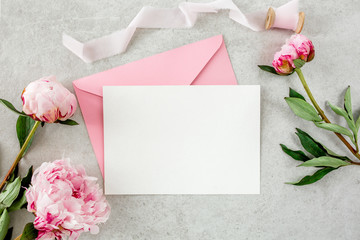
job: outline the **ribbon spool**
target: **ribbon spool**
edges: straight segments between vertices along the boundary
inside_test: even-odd
[[[265,27],[267,31],[271,28],[277,28],[290,29],[296,32],[296,33],[300,33],[302,30],[304,23],[305,18],[305,14],[304,12],[300,12],[297,14],[290,14],[283,11],[274,10],[271,6],[267,13],[265,24]]]

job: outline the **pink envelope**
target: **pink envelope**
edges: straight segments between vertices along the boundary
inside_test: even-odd
[[[99,73],[79,79],[74,81],[73,84],[95,154],[97,158],[102,175],[104,176],[104,144],[102,86],[150,85],[236,85],[237,83],[227,51],[221,34],[213,37],[146,58],[124,65]]]

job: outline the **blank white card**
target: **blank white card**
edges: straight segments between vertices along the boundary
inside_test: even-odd
[[[104,166],[105,194],[260,194],[260,85],[246,86],[232,85],[234,86],[107,86],[103,87],[105,160]]]

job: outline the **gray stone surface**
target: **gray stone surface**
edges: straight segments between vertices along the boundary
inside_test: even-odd
[[[351,166],[335,171],[316,184],[298,188],[283,183],[295,180],[314,169],[296,168],[297,162],[290,159],[281,152],[279,143],[286,143],[291,147],[300,146],[294,134],[295,127],[301,127],[336,150],[346,152],[334,135],[323,131],[316,131],[313,125],[294,116],[282,98],[288,94],[288,86],[303,91],[296,75],[289,77],[278,77],[259,71],[257,64],[271,64],[273,54],[277,51],[291,32],[284,30],[275,30],[258,33],[239,25],[228,18],[225,11],[215,14],[202,15],[193,29],[138,30],[126,53],[91,64],[86,64],[62,46],[61,35],[64,31],[82,40],[88,40],[125,27],[137,13],[143,5],[170,7],[177,5],[181,0],[162,1],[150,0],[138,1],[99,0],[95,1],[81,0],[54,1],[50,0],[1,0],[0,41],[0,96],[21,107],[20,95],[23,89],[29,82],[52,73],[67,87],[73,91],[71,82],[75,79],[218,34],[223,34],[226,44],[239,84],[260,84],[262,88],[261,121],[261,195],[189,196],[108,196],[113,211],[109,221],[102,227],[99,235],[83,234],[80,239],[307,239],[360,239],[359,176],[359,166]],[[358,71],[360,50],[359,44],[360,34],[357,24],[360,19],[360,1],[308,1],[301,1],[301,9],[307,14],[303,33],[313,40],[316,50],[316,58],[303,69],[310,86],[320,104],[328,111],[330,107],[325,107],[326,99],[339,105],[346,86],[351,84],[355,112],[359,114],[360,94]],[[51,161],[65,156],[71,158],[73,162],[85,164],[88,174],[102,178],[79,110],[73,118],[81,124],[76,127],[48,125],[38,131],[31,149],[21,164],[22,171],[31,165],[36,167],[45,161]],[[18,143],[15,132],[16,115],[0,107],[0,172],[3,177],[18,152]],[[247,12],[283,4],[288,0],[260,1],[234,1]],[[24,210],[11,214],[15,235],[19,234],[24,224],[33,220],[32,215]],[[330,119],[337,121],[341,120],[329,112]]]

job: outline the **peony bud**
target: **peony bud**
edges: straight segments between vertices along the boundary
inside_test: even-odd
[[[63,87],[61,83],[57,82],[55,76],[50,76],[42,78],[31,83],[25,88],[21,96],[23,103],[23,111],[28,115],[35,120],[44,122],[48,123],[52,123],[58,120],[63,121],[67,120],[73,115],[76,109],[77,103],[75,96],[67,89]]]
[[[296,50],[298,54],[299,58],[307,62],[309,62],[314,58],[315,52],[314,47],[312,43],[308,38],[303,35],[299,34],[295,34],[288,40],[287,44],[293,46]]]
[[[290,45],[284,45],[281,50],[275,54],[274,59],[272,64],[276,71],[281,75],[287,75],[293,72],[295,66],[293,62],[295,59],[299,58],[298,54],[294,47]]]

